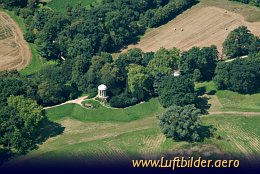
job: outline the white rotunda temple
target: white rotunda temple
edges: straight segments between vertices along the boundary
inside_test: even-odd
[[[104,99],[108,98],[106,94],[107,90],[107,86],[103,84],[102,84],[98,86],[98,98],[103,99]]]

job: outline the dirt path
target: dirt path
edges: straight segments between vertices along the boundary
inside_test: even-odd
[[[68,104],[77,104],[83,107],[84,107],[82,103],[84,101],[89,97],[87,96],[82,96],[84,97],[80,97],[80,98],[68,101],[61,104],[49,107],[45,107],[44,109],[48,109],[57,107]]]
[[[232,114],[237,115],[235,114],[239,115],[254,116],[260,116],[260,112],[240,112],[226,111],[213,111],[208,113],[210,114],[208,115],[215,115],[228,114]]]
[[[25,40],[23,36],[23,33],[18,25],[8,14],[4,12],[0,12],[0,70],[8,70],[15,69],[20,70],[26,67],[30,62],[32,55],[31,56],[31,51],[29,45]]]

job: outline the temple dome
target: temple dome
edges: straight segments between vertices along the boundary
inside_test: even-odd
[[[98,90],[105,91],[103,90],[107,90],[107,86],[103,84],[102,84],[98,86]]]

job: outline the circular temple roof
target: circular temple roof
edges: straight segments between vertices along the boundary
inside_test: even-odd
[[[107,86],[103,84],[102,84],[98,86],[98,90],[107,90]]]

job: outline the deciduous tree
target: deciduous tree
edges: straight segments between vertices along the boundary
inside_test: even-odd
[[[201,122],[199,117],[200,115],[200,110],[194,107],[196,106],[192,105],[187,105],[183,107],[173,105],[175,106],[171,106],[165,110],[163,114],[159,117],[160,123],[160,128],[167,138],[171,138],[178,141],[196,141],[200,140],[200,135],[199,137],[198,129],[200,128]]]

